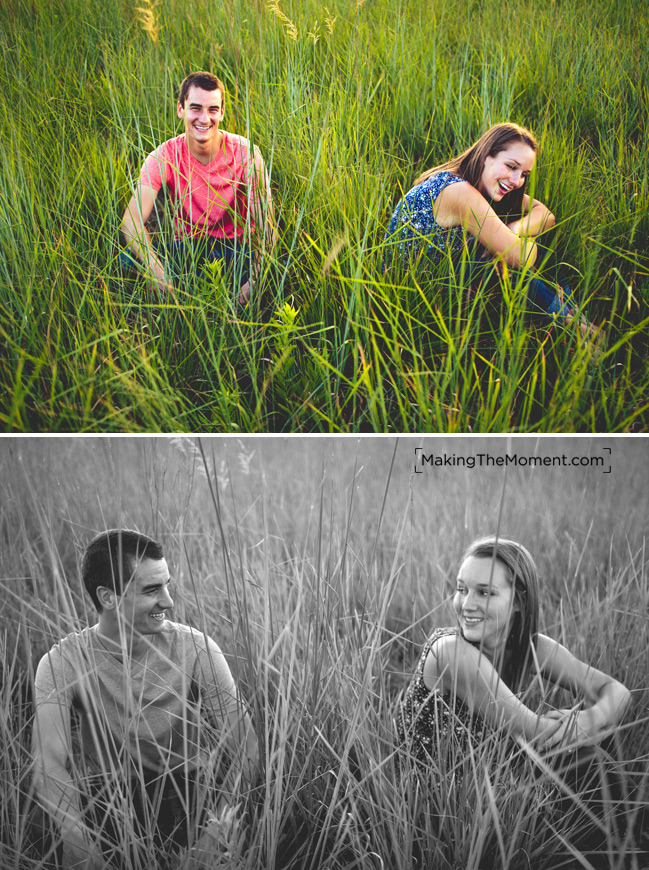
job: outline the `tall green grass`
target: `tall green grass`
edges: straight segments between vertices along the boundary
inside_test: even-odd
[[[627,0],[601,0],[584,11],[560,2],[406,3],[400,1],[265,3],[160,0],[147,20],[129,3],[34,2],[3,7],[0,31],[3,141],[0,177],[0,276],[0,422],[15,431],[620,431],[646,430],[649,402],[647,356],[648,224],[646,12]],[[382,241],[394,206],[419,171],[464,148],[489,125],[508,118],[527,124],[542,143],[535,192],[556,214],[559,226],[550,242],[588,316],[606,335],[603,354],[597,360],[572,329],[533,324],[522,312],[523,287],[468,301],[466,280],[444,266],[427,276],[382,274]],[[160,300],[118,269],[119,222],[145,154],[178,130],[174,109],[179,81],[194,68],[213,68],[228,87],[226,127],[257,142],[268,164],[279,224],[279,244],[264,260],[265,292],[243,310],[218,274],[209,272],[178,281],[177,300]]]
[[[393,719],[426,635],[437,625],[453,624],[449,604],[457,557],[473,536],[495,529],[500,512],[502,530],[530,546],[542,572],[542,628],[587,661],[622,680],[633,692],[633,707],[619,734],[629,832],[604,821],[608,854],[600,855],[601,867],[642,869],[640,821],[648,806],[647,738],[648,606],[646,535],[647,475],[643,440],[521,439],[435,439],[422,443],[427,454],[467,457],[478,455],[608,456],[612,469],[544,469],[452,466],[418,474],[413,469],[415,440],[358,439],[295,440],[83,439],[4,439],[0,467],[7,495],[0,512],[3,613],[1,619],[0,792],[2,811],[1,868],[43,868],[18,854],[29,780],[31,705],[29,687],[38,658],[64,633],[95,620],[79,586],[78,561],[84,544],[96,530],[118,525],[139,527],[163,541],[176,586],[176,617],[206,631],[221,644],[251,710],[260,745],[260,781],[255,791],[235,794],[239,810],[212,823],[216,843],[204,866],[233,868],[409,870],[416,866],[454,870],[578,867],[598,866],[575,844],[579,825],[551,799],[551,773],[514,773],[502,743],[455,762],[464,766],[465,777],[454,785],[451,769],[426,792],[406,768],[399,779]],[[165,867],[169,858],[140,843],[151,866]],[[186,853],[177,859],[186,868],[198,866],[196,858]],[[124,855],[134,846],[125,824]],[[567,796],[568,806],[579,809],[580,796]],[[546,700],[559,705],[568,700],[551,694]]]

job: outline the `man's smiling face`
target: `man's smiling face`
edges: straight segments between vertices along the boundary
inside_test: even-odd
[[[188,143],[197,146],[201,151],[208,150],[216,150],[219,143],[219,124],[223,120],[224,112],[221,91],[217,88],[213,90],[205,90],[193,84],[189,90],[184,106],[178,103],[177,108],[178,117],[183,120]]]
[[[157,560],[145,558],[137,563],[133,576],[119,599],[117,620],[121,620],[128,633],[138,635],[156,634],[163,630],[168,613],[173,607],[173,600],[170,594],[170,574],[165,558]]]

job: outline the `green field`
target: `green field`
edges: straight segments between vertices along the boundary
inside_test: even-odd
[[[584,6],[557,0],[439,0],[380,0],[292,2],[141,0],[138,8],[124,0],[21,0],[0,5],[0,74],[2,115],[0,192],[0,423],[5,430],[76,432],[140,431],[231,432],[451,432],[646,431],[649,419],[649,70],[646,60],[649,26],[646,6],[630,0],[599,0]],[[179,130],[175,110],[178,86],[187,71],[209,68],[221,75],[228,90],[225,127],[257,142],[269,168],[279,227],[278,248],[264,260],[265,292],[242,309],[219,275],[212,272],[177,281],[177,300],[159,299],[118,269],[119,223],[144,155]],[[597,359],[571,329],[534,323],[521,310],[525,284],[513,277],[505,288],[469,298],[465,280],[444,264],[428,276],[383,276],[381,243],[395,204],[420,171],[462,150],[492,123],[512,119],[533,129],[541,145],[533,191],[557,216],[557,227],[548,242],[590,320],[603,329],[604,352]]]
[[[208,631],[223,647],[250,706],[261,747],[261,782],[256,793],[242,795],[239,821],[223,828],[221,845],[207,866],[226,870],[442,870],[590,870],[645,870],[648,852],[641,856],[641,819],[649,804],[649,585],[647,569],[646,522],[649,485],[645,439],[344,439],[28,439],[0,440],[0,473],[5,493],[0,510],[0,592],[3,604],[0,620],[0,868],[45,870],[17,855],[29,778],[30,682],[36,662],[58,637],[95,619],[80,591],[78,565],[84,545],[95,532],[113,526],[137,527],[162,541],[175,581],[176,616]],[[507,756],[493,744],[475,762],[464,791],[443,780],[436,798],[447,814],[436,820],[409,778],[397,780],[393,718],[425,637],[436,626],[453,624],[449,603],[460,553],[474,536],[498,530],[529,546],[542,572],[541,630],[563,642],[579,657],[618,678],[632,691],[633,705],[618,734],[628,833],[606,829],[607,849],[596,864],[571,847],[576,822],[560,818],[532,775],[513,777]],[[554,461],[563,455],[581,461],[603,459],[602,467],[531,467],[532,456]],[[415,466],[416,448],[456,464]],[[146,848],[148,870],[168,870],[165,857]],[[505,469],[494,464],[508,453],[519,463]],[[568,701],[551,694],[544,700],[557,705]],[[182,857],[180,867],[197,867]]]

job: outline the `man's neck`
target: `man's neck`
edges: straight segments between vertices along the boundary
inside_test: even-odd
[[[97,633],[104,646],[115,655],[126,656],[130,659],[137,661],[144,657],[151,646],[149,639],[140,634],[130,631],[126,625],[118,626],[106,622],[100,618],[97,624]]]
[[[192,157],[203,165],[207,165],[215,159],[222,147],[224,142],[224,132],[219,129],[216,139],[215,144],[203,147],[188,139],[187,140],[189,151]]]

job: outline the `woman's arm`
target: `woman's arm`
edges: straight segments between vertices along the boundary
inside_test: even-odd
[[[478,714],[493,727],[507,727],[513,734],[521,736],[528,741],[537,740],[544,741],[561,726],[561,722],[549,717],[539,716],[523,704],[502,680],[499,674],[485,654],[459,636],[448,636],[439,639],[431,649],[424,666],[424,682],[430,690],[442,688],[449,691],[465,702],[471,711]]]
[[[632,696],[628,689],[616,679],[581,661],[560,643],[544,635],[539,635],[537,646],[538,662],[542,674],[556,684],[571,691],[576,695],[581,695],[589,706],[578,712],[570,710],[562,712],[565,723],[565,739],[574,730],[574,738],[578,741],[597,739],[620,722],[627,710]],[[562,740],[562,736],[558,731],[550,745]]]
[[[536,260],[537,250],[536,245],[531,238],[514,232],[505,224],[478,190],[465,181],[450,184],[442,190],[435,201],[435,218],[440,225],[445,227],[462,226],[484,247],[493,254],[502,256],[506,263],[513,268],[519,268],[524,265],[532,266]]]
[[[554,226],[556,222],[554,215],[544,204],[537,200],[532,200],[525,194],[523,197],[523,217],[506,225],[513,232],[520,236],[536,236]]]

